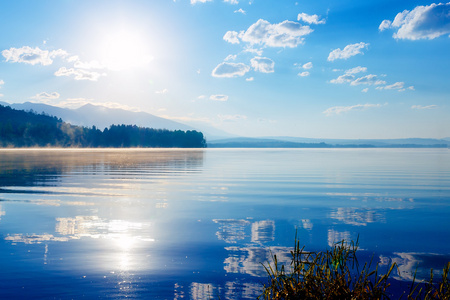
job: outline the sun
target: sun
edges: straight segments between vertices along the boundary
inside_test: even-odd
[[[123,29],[103,36],[99,45],[99,48],[102,64],[112,70],[118,70],[116,71],[143,67],[153,60],[149,50],[149,44],[139,33],[131,30],[125,30]]]

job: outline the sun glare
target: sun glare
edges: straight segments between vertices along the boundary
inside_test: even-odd
[[[149,63],[153,58],[149,52],[149,46],[143,37],[136,32],[123,30],[122,30],[106,35],[100,45],[100,54],[102,58],[102,63],[111,70],[122,70],[142,67]]]

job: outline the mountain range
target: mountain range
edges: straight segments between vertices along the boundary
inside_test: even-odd
[[[9,106],[15,109],[28,111],[32,110],[37,113],[43,113],[60,118],[64,121],[73,125],[89,127],[95,126],[100,129],[104,129],[112,125],[136,125],[141,127],[145,127],[158,129],[179,130],[187,131],[188,130],[194,130],[201,131],[208,140],[223,138],[233,137],[233,135],[213,127],[205,123],[199,123],[185,124],[143,112],[135,112],[127,110],[115,108],[110,108],[98,105],[87,104],[76,109],[63,108],[39,103],[34,103],[30,102],[9,104],[5,102],[0,102],[0,105]]]
[[[44,104],[28,102],[11,104],[4,102],[0,102],[0,105],[9,106],[15,109],[28,111],[32,110],[38,113],[43,113],[60,118],[66,122],[75,125],[90,127],[95,126],[100,129],[106,128],[113,124],[118,125],[122,124],[159,129],[178,130],[194,130],[201,131],[206,138],[209,147],[245,147],[254,148],[283,147],[291,148],[316,147],[324,148],[335,147],[353,147],[357,148],[364,147],[449,147],[450,143],[450,137],[441,139],[423,138],[381,139],[329,139],[294,137],[282,136],[254,138],[250,137],[239,137],[213,127],[203,122],[186,122],[186,124],[167,119],[143,112],[136,112],[115,108],[109,108],[104,106],[88,104],[76,109],[63,108]]]

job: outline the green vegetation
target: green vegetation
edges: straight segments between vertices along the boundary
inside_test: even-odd
[[[299,242],[296,238],[294,250],[290,252],[292,256],[290,266],[285,266],[278,263],[276,255],[272,256],[272,263],[264,265],[269,277],[269,282],[264,287],[263,294],[258,298],[267,299],[369,299],[390,299],[390,294],[388,290],[390,286],[388,279],[390,275],[398,266],[394,263],[389,265],[386,274],[380,274],[378,263],[372,271],[371,264],[366,262],[360,271],[356,254],[358,243],[347,244],[343,241],[337,244],[331,249],[324,252],[310,252],[304,251],[304,247],[300,248]],[[429,281],[425,283],[412,282],[410,290],[404,292],[400,298],[411,300],[426,299],[450,299],[450,282],[449,277],[450,261],[443,270],[442,280],[436,284],[433,280],[433,273],[431,269],[431,276]]]
[[[162,129],[143,128],[135,125],[112,125],[102,131],[93,126],[92,128],[77,126],[64,122],[60,119],[44,114],[38,114],[32,111],[28,112],[13,109],[7,106],[0,105],[0,147],[116,147],[169,147],[192,148],[201,148],[206,147],[206,142],[201,132],[193,131],[183,131],[179,130],[173,131]]]

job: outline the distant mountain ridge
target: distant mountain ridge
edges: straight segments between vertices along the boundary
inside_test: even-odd
[[[0,105],[9,106],[15,109],[28,111],[32,110],[38,113],[44,112],[49,115],[58,117],[71,124],[75,125],[88,127],[95,126],[101,129],[106,128],[114,124],[118,125],[125,124],[158,129],[179,130],[187,131],[188,130],[194,130],[201,131],[207,139],[216,139],[220,137],[231,137],[232,135],[208,125],[193,122],[193,126],[160,117],[144,112],[135,112],[117,108],[109,108],[104,106],[88,104],[76,109],[63,108],[40,103],[34,103],[30,102],[9,104],[5,102],[0,102]]]
[[[208,148],[449,148],[450,141],[443,139],[406,138],[404,139],[358,139],[354,140],[346,139],[319,139],[307,138],[285,137],[277,137],[247,138],[242,137],[238,138],[233,138],[208,141]]]
[[[421,147],[449,147],[450,141],[450,137],[440,139],[424,138],[382,139],[333,139],[311,138],[281,136],[253,138],[249,137],[237,137],[213,127],[198,123],[192,123],[193,126],[188,125],[142,112],[135,112],[122,109],[117,109],[89,104],[87,104],[77,109],[62,108],[44,104],[27,102],[19,104],[11,104],[0,101],[0,105],[9,106],[16,109],[25,110],[32,110],[38,113],[44,112],[49,115],[58,117],[71,124],[76,125],[90,127],[95,125],[98,128],[102,129],[114,124],[134,125],[151,128],[155,128],[173,130],[194,130],[201,131],[207,139],[208,147],[243,148],[309,148],[313,147],[320,148],[333,148],[345,147],[349,148],[378,147],[394,148]]]

